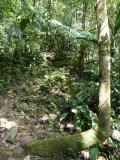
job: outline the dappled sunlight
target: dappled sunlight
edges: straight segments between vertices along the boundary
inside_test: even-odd
[[[104,23],[102,24],[101,29],[101,35],[102,37],[106,36],[106,33],[109,38],[109,31],[107,19],[106,19]]]
[[[1,127],[8,129],[12,128],[13,127],[17,126],[17,125],[14,121],[10,121],[5,118],[1,118],[0,121],[0,128],[3,128]]]
[[[114,1],[98,0],[94,1],[86,0],[81,1],[79,0],[64,0],[60,1],[56,0],[34,0],[14,1],[4,0],[0,2],[0,15],[1,20],[0,27],[0,115],[0,160],[36,160],[40,159],[51,160],[62,160],[94,159],[98,160],[103,159],[120,159],[120,150],[119,146],[120,140],[120,126],[119,121],[120,115],[119,111],[120,107],[120,63],[119,54],[116,50],[120,51],[119,33],[116,32],[120,29],[120,14],[118,1]],[[107,2],[108,4],[108,16],[107,13]]]
[[[55,114],[46,114],[42,116],[41,119],[42,121],[46,121],[50,119],[53,120],[57,119],[58,116]]]

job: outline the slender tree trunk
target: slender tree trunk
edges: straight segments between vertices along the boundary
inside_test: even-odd
[[[120,46],[119,48],[119,101],[120,99]]]
[[[33,0],[33,6],[35,7],[36,0]]]
[[[98,124],[102,134],[105,135],[102,137],[108,137],[109,134],[110,136],[110,110],[111,106],[110,99],[110,63],[111,59],[110,52],[110,38],[109,33],[108,20],[106,4],[106,0],[97,0],[97,15],[98,33],[98,40],[99,64],[99,75],[100,79],[99,86],[99,117]]]
[[[46,35],[46,40],[48,45],[48,49],[50,52],[51,48],[51,35],[48,34],[51,32],[51,27],[50,23],[51,17],[51,0],[48,0],[47,3],[47,13],[48,11],[47,23],[48,23]]]
[[[80,50],[79,51],[78,63],[78,67],[79,75],[81,76],[83,74],[84,66],[85,50],[84,46],[81,46]],[[85,30],[85,21],[87,9],[88,4],[85,2],[83,4],[83,11],[82,24],[82,29]]]
[[[88,4],[84,2],[83,5],[83,11],[82,24],[82,29],[85,29],[85,21],[87,8]]]
[[[88,148],[97,144],[98,144],[99,141],[103,141],[109,137],[110,133],[110,81],[110,42],[109,35],[108,20],[107,13],[106,0],[97,0],[97,12],[98,32],[98,36],[99,56],[100,79],[99,94],[99,115],[98,124],[97,124],[92,128],[87,131],[84,132],[79,134],[70,136],[53,138],[45,140],[38,140],[29,142],[25,148],[25,152],[28,154],[32,155],[36,155],[42,157],[50,157],[55,160],[62,159],[63,159],[63,156],[69,154],[76,153],[83,149]]]
[[[78,17],[77,13],[78,9],[76,4],[75,11],[75,14],[76,22],[78,22]],[[74,0],[75,5],[76,3],[76,1],[77,0]]]

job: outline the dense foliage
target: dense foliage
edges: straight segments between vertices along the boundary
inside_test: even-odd
[[[27,114],[37,116],[40,114],[53,113],[58,115],[57,119],[54,123],[54,126],[60,124],[60,126],[64,125],[64,128],[60,127],[56,130],[53,126],[53,131],[62,133],[67,130],[71,134],[72,134],[65,124],[70,123],[79,128],[81,133],[94,125],[97,120],[98,110],[98,97],[99,77],[97,36],[96,17],[96,2],[89,0],[84,1],[82,0],[58,0],[50,0],[46,1],[42,0],[7,0],[3,1],[0,1],[0,78],[0,95],[9,95],[13,93],[16,97],[15,105],[20,112],[24,113],[24,119]],[[112,104],[111,117],[111,130],[112,134],[116,129],[120,133],[120,57],[119,48],[120,40],[119,35],[120,21],[120,14],[119,9],[120,5],[119,1],[108,1],[108,7],[109,23],[111,39],[111,54],[112,58],[111,62],[112,66],[111,79],[111,100]],[[90,151],[91,159],[97,155],[104,157],[111,160],[118,158],[117,156],[120,155],[120,140],[111,137],[103,144],[100,143],[98,150],[97,147]],[[21,102],[32,102],[36,103],[38,107],[36,110],[31,110],[30,108],[26,108]],[[24,80],[26,81],[19,90],[15,88],[14,83],[20,84],[19,83]],[[84,9],[84,4],[88,5],[85,15],[85,20],[83,19]],[[32,95],[33,98],[28,97],[24,100],[25,95]],[[85,22],[85,28],[82,27]],[[96,155],[92,155],[94,151]]]

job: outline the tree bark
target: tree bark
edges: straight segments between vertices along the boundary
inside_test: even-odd
[[[98,33],[98,43],[99,61],[99,76],[100,80],[99,85],[99,111],[98,124],[101,131],[100,134],[103,134],[103,140],[106,136],[106,139],[110,134],[110,110],[111,106],[110,99],[110,65],[111,60],[110,49],[110,40],[108,23],[107,8],[106,4],[106,0],[97,0],[97,15]]]
[[[119,101],[120,99],[120,46],[119,48]]]
[[[85,48],[82,44],[79,51],[78,63],[78,67],[79,75],[81,76],[83,73],[84,68],[84,64],[85,52],[84,54],[85,50]],[[85,30],[85,21],[87,8],[88,4],[87,5],[86,0],[83,4],[83,10],[82,23],[82,29]]]
[[[25,148],[25,151],[27,154],[40,156],[41,157],[51,157],[52,160],[63,159],[64,155],[66,155],[79,152],[81,150],[91,147],[95,145],[100,141],[104,141],[105,140],[109,137],[110,133],[110,81],[110,42],[109,35],[108,20],[107,13],[106,0],[97,0],[97,13],[98,31],[98,35],[99,55],[99,69],[100,75],[99,96],[99,116],[98,123],[92,128],[82,133],[75,135],[68,136],[64,137],[60,137],[42,140],[37,140],[29,142]]]
[[[33,6],[35,7],[36,0],[33,0]]]
[[[82,29],[85,29],[85,21],[87,8],[88,5],[85,1],[83,4],[83,11],[82,24]]]

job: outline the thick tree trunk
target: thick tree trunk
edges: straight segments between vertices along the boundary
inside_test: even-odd
[[[62,160],[63,157],[67,155],[72,155],[72,153],[77,153],[81,150],[85,149],[86,148],[90,148],[88,147],[93,146],[99,142],[95,139],[99,139],[97,137],[97,129],[98,131],[97,124],[95,127],[87,131],[80,134],[73,135],[71,136],[60,137],[47,139],[41,140],[32,141],[28,144],[27,145],[25,149],[25,153],[32,155],[36,155],[42,157],[49,157],[53,160]]]
[[[99,55],[100,71],[99,69],[100,75],[99,98],[99,117],[98,124],[97,124],[91,129],[85,132],[75,135],[63,137],[53,138],[46,140],[39,140],[33,141],[27,144],[25,148],[25,152],[28,154],[33,155],[37,155],[41,157],[50,157],[55,160],[60,159],[64,159],[63,156],[69,154],[76,153],[83,149],[88,148],[97,144],[99,139],[99,141],[103,141],[109,137],[110,133],[110,45],[109,34],[108,21],[106,4],[106,0],[97,0],[97,11],[98,31],[98,37],[99,51]]]

